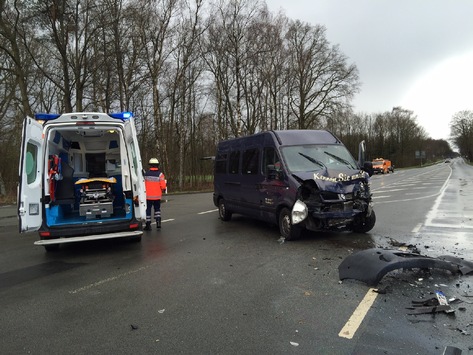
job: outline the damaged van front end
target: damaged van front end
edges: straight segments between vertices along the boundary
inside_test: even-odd
[[[375,214],[372,208],[372,196],[369,181],[369,174],[363,170],[337,171],[326,169],[317,172],[292,174],[294,178],[300,183],[297,193],[297,198],[292,209],[291,217],[293,226],[300,226],[312,231],[331,230],[348,230],[362,233],[367,232],[374,227],[376,220]]]

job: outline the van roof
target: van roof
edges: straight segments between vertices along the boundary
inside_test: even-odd
[[[237,148],[240,144],[246,147],[254,145],[258,145],[273,139],[277,140],[278,143],[283,146],[311,144],[341,144],[341,141],[330,132],[325,130],[271,130],[243,137],[236,138],[220,142],[219,145],[221,148],[226,147],[228,148],[233,147],[233,149]]]
[[[332,133],[326,130],[277,130],[273,132],[281,145],[290,145],[313,144],[339,144],[341,143],[339,139],[335,137]]]

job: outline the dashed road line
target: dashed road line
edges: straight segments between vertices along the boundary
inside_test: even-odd
[[[111,277],[104,279],[76,289],[74,290],[69,291],[70,294],[76,294],[80,292],[85,291],[92,288],[97,287],[106,283],[117,280],[119,279],[130,275],[144,270],[150,267],[151,266],[146,266],[133,270]]]
[[[201,215],[211,213],[218,211],[218,209],[212,209],[214,210],[202,211],[204,212],[199,212],[198,215]]]
[[[354,335],[364,319],[374,302],[378,294],[373,288],[370,288],[363,299],[353,313],[338,335],[343,338],[352,339]]]

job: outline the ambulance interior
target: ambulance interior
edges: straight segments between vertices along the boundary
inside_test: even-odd
[[[50,130],[48,134],[46,168],[44,191],[50,202],[46,209],[46,222],[49,226],[56,225],[89,222],[101,222],[105,219],[131,219],[131,198],[127,200],[124,192],[130,189],[128,161],[126,154],[125,144],[120,130],[112,129],[85,128],[80,130],[74,129],[55,128]]]

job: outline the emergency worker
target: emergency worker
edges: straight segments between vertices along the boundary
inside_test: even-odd
[[[157,158],[151,158],[149,161],[149,168],[145,174],[145,180],[147,204],[146,215],[146,223],[145,230],[151,230],[151,211],[154,207],[154,218],[156,221],[157,228],[160,229],[161,227],[161,201],[162,195],[166,190],[166,182],[164,174],[159,169],[160,164]]]

